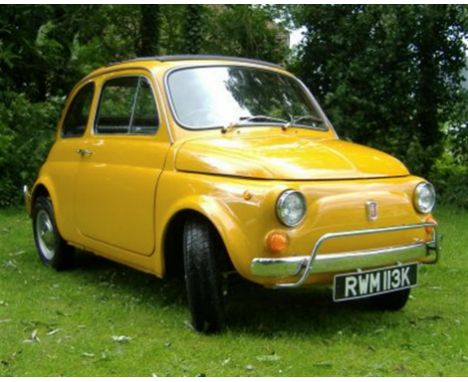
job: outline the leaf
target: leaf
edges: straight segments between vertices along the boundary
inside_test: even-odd
[[[112,338],[115,342],[122,343],[127,343],[133,338],[123,335],[119,336],[112,336]]]
[[[37,334],[38,332],[37,328],[36,330],[35,328],[31,334],[31,340],[35,342],[40,342],[40,339]]]
[[[17,269],[17,266],[14,260],[8,260],[3,263],[3,266],[6,268]]]
[[[231,359],[232,358],[228,358],[222,361],[222,365],[224,366],[230,363]]]
[[[38,330],[36,329],[34,329],[31,334],[29,339],[23,340],[23,343],[31,343],[40,342],[40,339],[37,334]]]
[[[94,353],[82,352],[81,355],[85,357],[91,358],[95,356],[95,354]]]
[[[45,334],[48,336],[51,336],[59,332],[60,331],[62,330],[58,328],[51,330]]]
[[[280,360],[281,358],[281,357],[275,354],[271,354],[273,355],[267,355],[257,356],[256,359],[261,362],[276,362]]]

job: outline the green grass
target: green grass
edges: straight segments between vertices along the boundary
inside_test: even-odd
[[[370,310],[360,303],[332,304],[329,289],[298,291],[273,291],[236,280],[230,290],[228,311],[229,321],[227,330],[221,334],[206,336],[195,333],[188,326],[183,285],[180,280],[164,281],[85,253],[79,253],[76,267],[70,271],[58,273],[43,266],[36,256],[29,220],[23,211],[14,209],[0,211],[0,376],[177,376],[181,375],[240,376],[468,376],[468,250],[468,215],[451,208],[441,208],[437,215],[444,234],[443,257],[439,265],[423,267],[419,276],[420,286],[412,291],[411,301],[402,312],[384,313]],[[112,336],[129,336],[129,342],[116,342]]]

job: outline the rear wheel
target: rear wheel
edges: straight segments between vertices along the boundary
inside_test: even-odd
[[[33,230],[36,247],[39,257],[44,264],[58,270],[62,270],[68,268],[71,264],[73,251],[73,247],[69,246],[63,239],[58,231],[55,220],[53,207],[50,198],[44,196],[40,196],[35,199],[32,211]]]
[[[410,289],[403,289],[405,290],[396,291],[391,293],[375,296],[368,299],[368,300],[372,307],[376,309],[383,310],[397,311],[402,309],[406,304],[409,298],[410,293]]]
[[[223,248],[221,240],[219,236],[210,223],[201,217],[195,216],[187,220],[184,227],[183,244],[185,278],[188,302],[192,319],[192,325],[195,330],[208,333],[220,331],[223,327],[225,318],[222,285],[220,261],[223,255]]]

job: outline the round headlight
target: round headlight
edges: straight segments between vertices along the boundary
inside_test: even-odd
[[[414,204],[417,211],[421,213],[430,213],[435,205],[435,201],[436,197],[435,190],[432,184],[427,182],[422,182],[417,185],[414,191]]]
[[[304,196],[300,192],[292,190],[286,190],[280,194],[277,203],[276,210],[279,221],[287,226],[293,227],[299,224],[303,219],[305,215],[306,209],[306,205]]]

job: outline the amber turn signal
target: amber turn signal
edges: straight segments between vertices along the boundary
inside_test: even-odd
[[[266,245],[268,250],[273,253],[279,253],[283,251],[287,248],[289,240],[288,236],[286,233],[279,231],[275,231],[270,233],[269,233],[266,239]]]
[[[437,221],[431,216],[429,216],[425,218],[425,222],[428,223],[432,223],[437,224]],[[433,232],[433,227],[429,226],[425,227],[426,234],[432,234]]]

